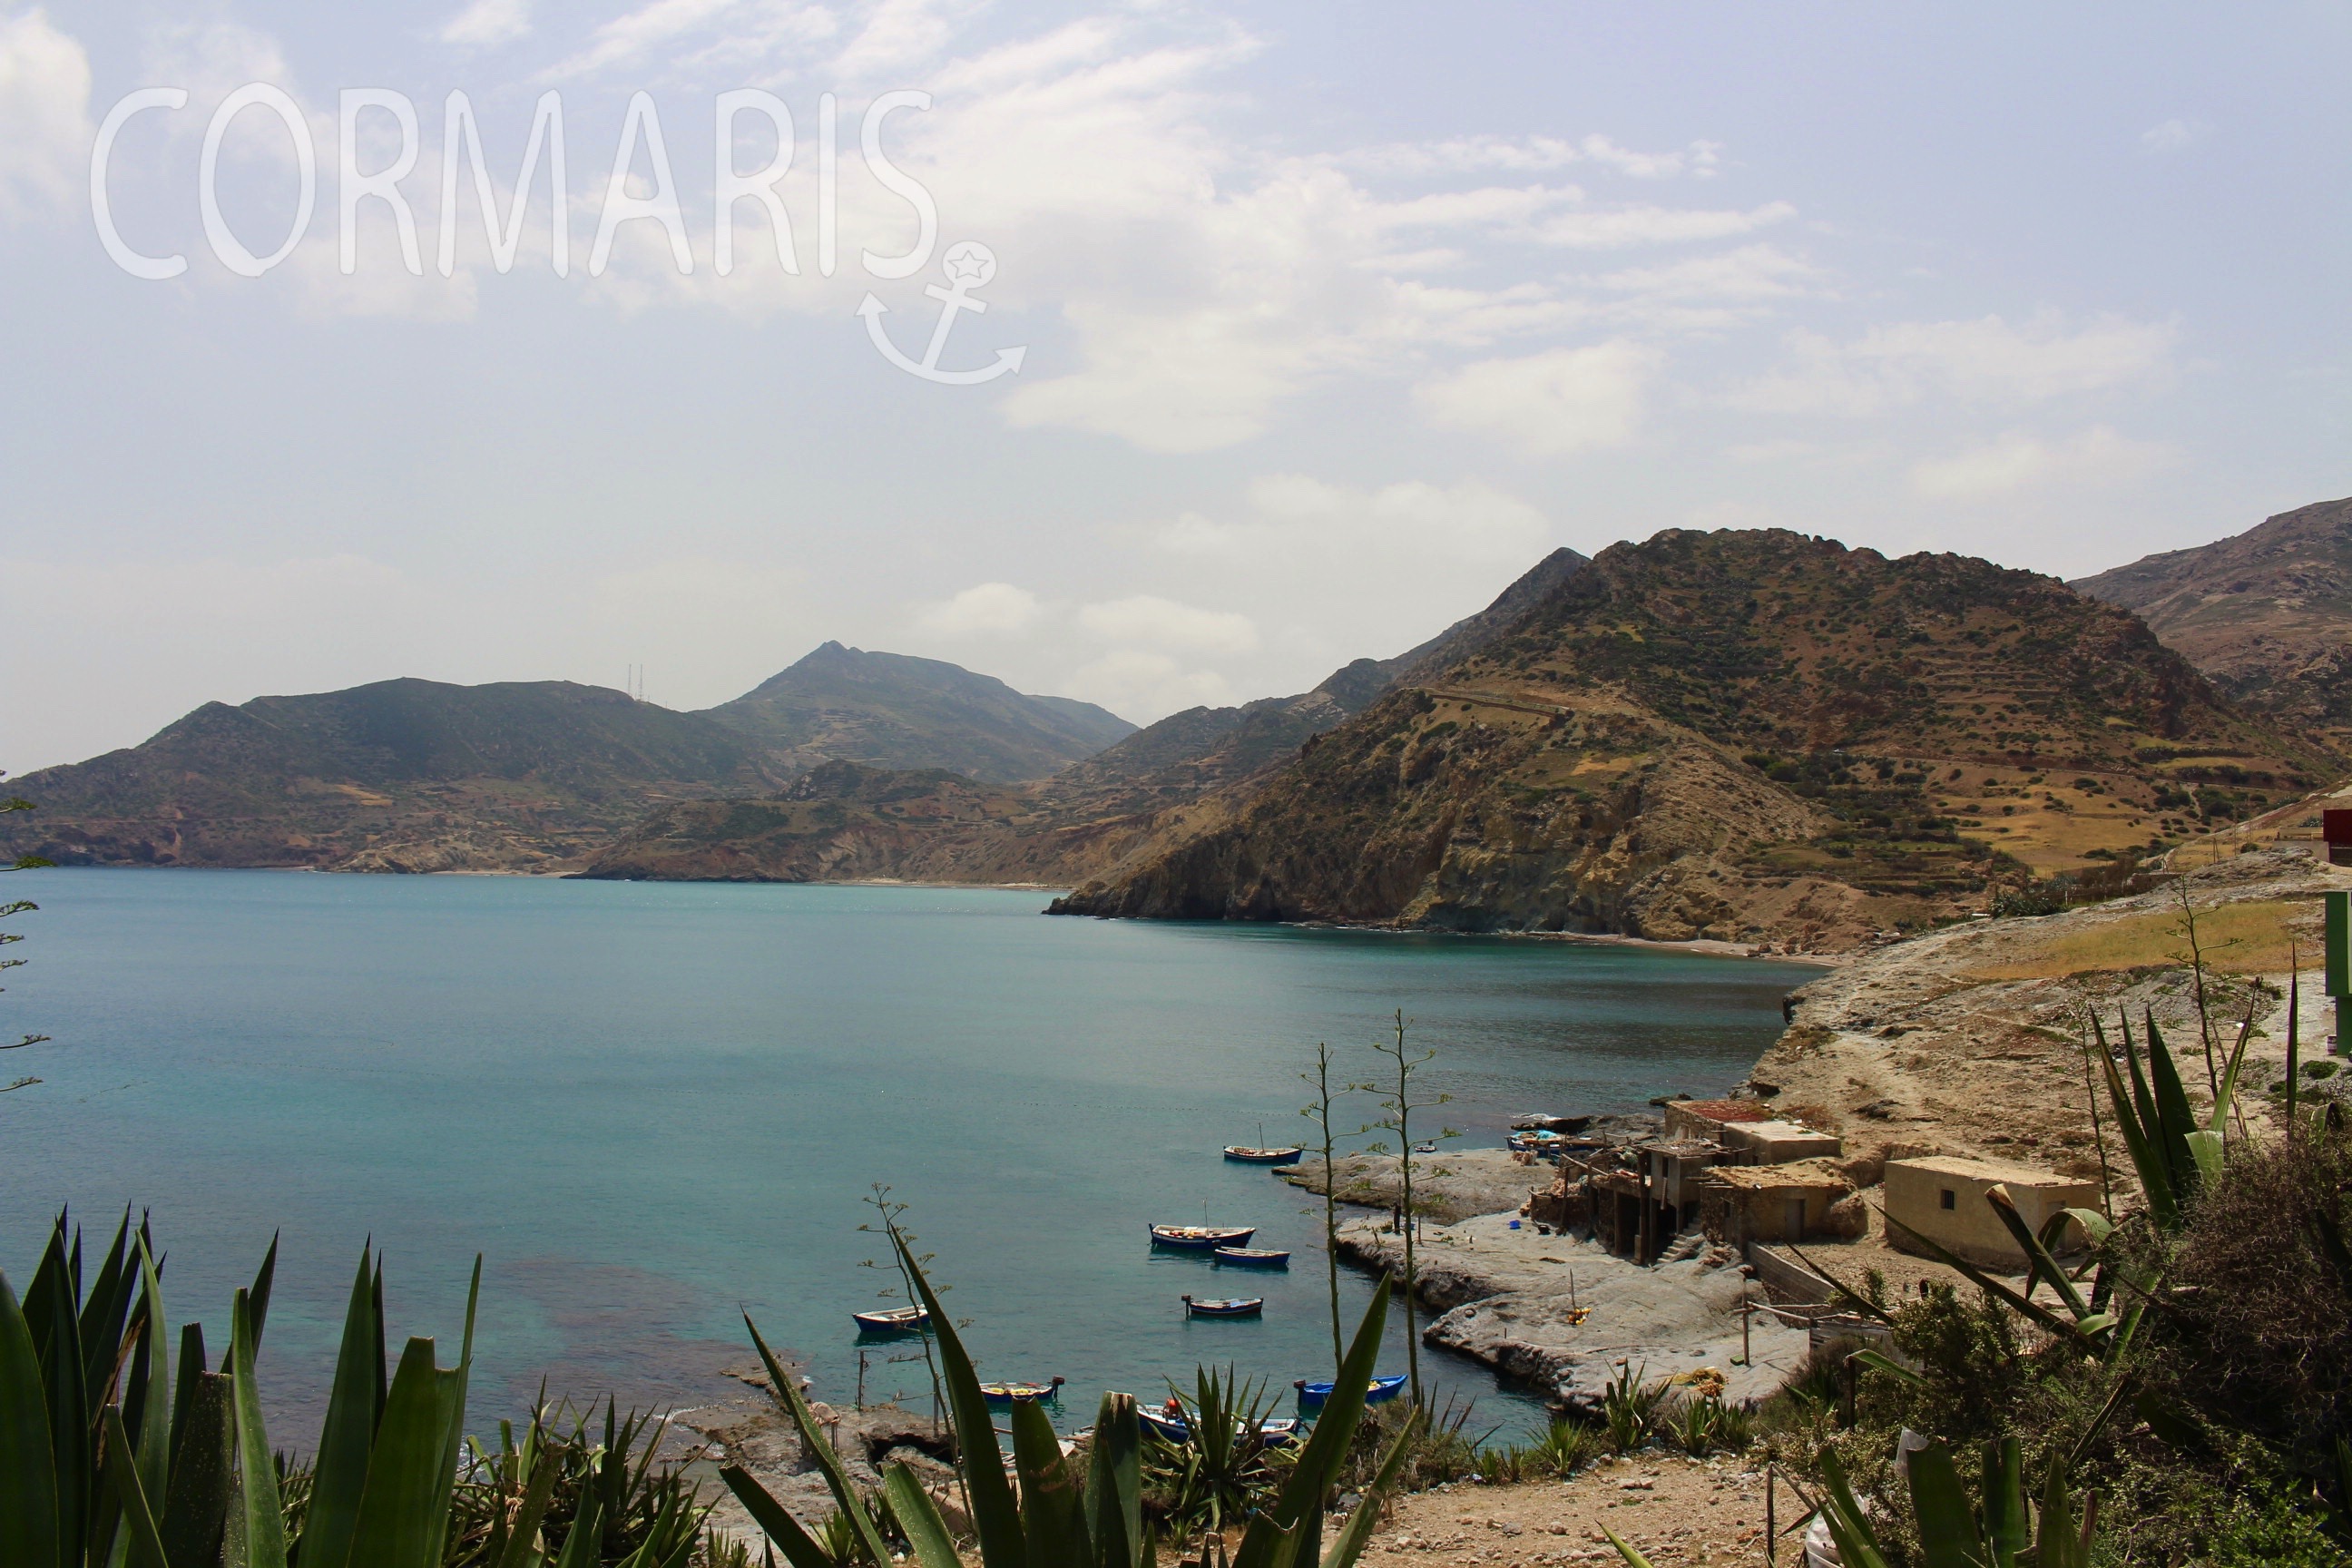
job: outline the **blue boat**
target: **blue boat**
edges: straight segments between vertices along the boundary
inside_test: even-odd
[[[1197,1300],[1188,1294],[1181,1297],[1187,1316],[1226,1318],[1256,1317],[1262,1314],[1264,1298]]]
[[[1335,1387],[1333,1382],[1299,1380],[1295,1383],[1301,1412],[1310,1414],[1320,1411]],[[1384,1403],[1398,1396],[1408,1384],[1407,1374],[1376,1376],[1371,1380],[1365,1399],[1367,1405]]]
[[[1153,1409],[1139,1406],[1138,1413],[1139,1421],[1146,1431],[1171,1443],[1182,1444],[1190,1441],[1191,1434],[1189,1423],[1181,1417],[1172,1417]]]
[[[1219,1247],[1244,1247],[1255,1233],[1255,1227],[1161,1225],[1149,1226],[1152,1246],[1198,1251],[1212,1251]]]
[[[1272,1166],[1296,1164],[1303,1159],[1304,1149],[1297,1146],[1266,1147],[1236,1145],[1224,1147],[1223,1151],[1225,1159],[1232,1162]]]
[[[906,1333],[929,1329],[929,1316],[926,1309],[919,1305],[867,1312],[853,1312],[852,1316],[861,1333],[881,1335]]]
[[[1213,1256],[1218,1264],[1248,1268],[1287,1268],[1290,1257],[1289,1251],[1276,1249],[1258,1249],[1238,1247],[1221,1247],[1213,1249]]]

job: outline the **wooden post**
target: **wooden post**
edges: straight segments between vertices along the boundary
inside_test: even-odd
[[[1768,1568],[1774,1568],[1777,1542],[1777,1526],[1775,1502],[1776,1468],[1768,1463],[1766,1550]]]

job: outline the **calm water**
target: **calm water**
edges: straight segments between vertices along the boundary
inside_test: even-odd
[[[21,1282],[60,1203],[105,1226],[126,1201],[152,1208],[173,1317],[224,1325],[228,1297],[280,1228],[283,1258],[262,1368],[281,1440],[309,1447],[349,1273],[369,1235],[387,1250],[391,1331],[439,1334],[452,1358],[470,1258],[486,1257],[475,1423],[525,1406],[542,1373],[556,1389],[690,1405],[728,1391],[719,1370],[748,1362],[739,1309],[809,1363],[820,1398],[851,1398],[858,1360],[846,1313],[875,1300],[861,1199],[879,1182],[902,1199],[987,1373],[1069,1379],[1080,1423],[1106,1386],[1150,1394],[1206,1360],[1286,1383],[1328,1365],[1328,1326],[1312,1200],[1215,1153],[1225,1142],[1303,1139],[1301,1072],[1327,1039],[1356,1076],[1394,1007],[1441,1053],[1428,1078],[1471,1142],[1492,1145],[1517,1110],[1638,1109],[1654,1093],[1717,1089],[1738,1079],[1780,1027],[1780,997],[1813,972],[1791,966],[1555,942],[1039,918],[1038,893],[912,889],[702,886],[248,872],[56,870],[11,877],[7,893],[38,900],[0,1011],[0,1033],[46,1032],[57,1042],[0,1059],[44,1084],[0,1098],[0,1265]],[[1289,1275],[1251,1275],[1149,1254],[1146,1222],[1206,1217],[1299,1250]],[[1438,1379],[1514,1427],[1535,1411],[1469,1363],[1436,1357]],[[1263,1321],[1185,1323],[1178,1295],[1262,1293]],[[922,1382],[874,1354],[868,1395]],[[1350,1326],[1366,1288],[1344,1279]]]

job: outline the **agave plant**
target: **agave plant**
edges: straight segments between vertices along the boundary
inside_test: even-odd
[[[275,1272],[275,1240],[252,1286],[234,1293],[229,1343],[213,1371],[199,1325],[184,1327],[175,1383],[158,1272],[145,1225],[133,1234],[127,1215],[87,1292],[83,1289],[81,1242],[61,1215],[22,1303],[0,1279],[0,1560],[16,1568],[187,1568],[228,1555],[250,1568],[284,1568],[298,1550],[304,1568],[438,1568],[447,1541],[479,1277],[477,1258],[459,1365],[440,1368],[432,1339],[412,1338],[387,1381],[380,1268],[363,1247],[319,1449],[290,1529],[279,1465],[270,1449],[255,1370]]]
[[[1107,1393],[1098,1413],[1085,1476],[1064,1452],[1045,1414],[1033,1405],[1013,1405],[1011,1476],[971,1358],[919,1267],[900,1241],[898,1255],[931,1321],[982,1568],[1150,1568],[1155,1549],[1142,1515],[1141,1426],[1132,1395]],[[1386,1314],[1389,1289],[1384,1281],[1376,1289],[1310,1439],[1273,1502],[1252,1516],[1230,1568],[1349,1568],[1360,1556],[1418,1423],[1410,1417],[1328,1554],[1321,1544],[1325,1506],[1363,1411]],[[869,1568],[891,1568],[892,1553],[802,1394],[747,1317],[746,1323],[772,1385],[858,1539],[858,1558]],[[938,1504],[908,1467],[898,1463],[885,1475],[883,1494],[919,1568],[964,1568]],[[746,1471],[730,1466],[720,1475],[793,1568],[834,1568],[822,1545]]]
[[[1192,1440],[1176,1444],[1156,1435],[1146,1437],[1143,1455],[1146,1483],[1159,1495],[1165,1520],[1179,1528],[1221,1532],[1228,1520],[1243,1517],[1267,1474],[1262,1424],[1273,1405],[1261,1383],[1237,1380],[1232,1372],[1204,1366],[1196,1370],[1195,1389],[1189,1398],[1171,1382],[1171,1394],[1183,1413]]]
[[[1641,1379],[1646,1366],[1637,1371],[1627,1362],[1620,1362],[1618,1374],[1610,1380],[1603,1392],[1603,1417],[1612,1450],[1619,1455],[1629,1454],[1647,1445],[1654,1435],[1657,1411],[1670,1386],[1665,1378],[1645,1385]]]

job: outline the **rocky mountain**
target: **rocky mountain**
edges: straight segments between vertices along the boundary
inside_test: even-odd
[[[1770,941],[1810,951],[1846,946],[1877,929],[1923,923],[1976,902],[1989,879],[2129,855],[2198,824],[2257,811],[2329,770],[2326,752],[2236,710],[2128,612],[2074,595],[2060,581],[1949,554],[1887,558],[1786,531],[1675,532],[1612,548],[1555,584],[1466,658],[1416,671],[1222,813],[1215,793],[1193,805],[1194,824],[1056,903],[1062,912],[1156,917],[1318,920]]]
[[[1043,778],[1133,733],[1137,727],[1099,707],[1068,699],[1024,695],[1002,681],[938,660],[850,648],[830,640],[745,695],[705,711],[709,717],[748,736],[793,773],[835,758],[887,768],[942,768],[993,784]]]
[[[783,777],[745,736],[708,718],[634,701],[618,691],[562,682],[510,682],[469,687],[397,679],[331,693],[205,704],[140,745],[11,781],[39,809],[0,820],[0,849],[43,854],[62,863],[295,866],[385,870],[540,870],[583,856],[664,800],[690,795],[762,793]]]
[[[466,686],[404,679],[326,693],[204,705],[139,746],[11,781],[40,809],[0,820],[0,850],[40,853],[64,863],[319,868],[392,871],[574,869],[665,804],[716,796],[763,796],[836,755],[1005,781],[1036,778],[1129,734],[1134,726],[1089,703],[1027,695],[950,664],[825,645],[743,697],[704,712],[673,712],[608,689],[554,681]]]
[[[2313,504],[2274,516],[2244,533],[2209,545],[2156,554],[2071,584],[2085,595],[2137,611],[2162,642],[2182,653],[2233,700],[2329,731],[2339,742],[2352,737],[2352,499]]]
[[[1308,742],[1376,700],[1408,668],[1477,647],[1584,564],[1583,556],[1560,549],[1531,569],[1486,608],[1407,653],[1388,660],[1355,659],[1305,693],[1223,708],[1199,707],[1170,716],[1045,779],[1008,794],[954,784],[931,773],[830,766],[814,771],[781,801],[691,802],[665,806],[593,860],[585,874],[593,877],[793,880],[861,878],[1016,882],[1070,887],[1224,819]]]

